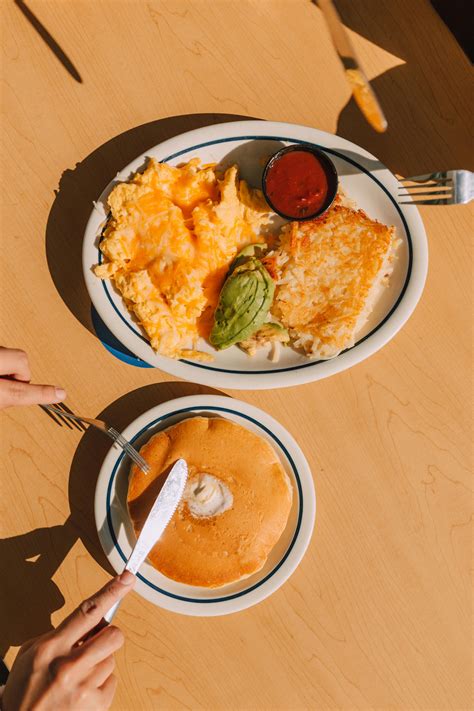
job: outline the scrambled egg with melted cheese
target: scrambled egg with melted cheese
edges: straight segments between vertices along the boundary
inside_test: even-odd
[[[236,165],[227,169],[222,179],[217,176],[215,166],[201,166],[197,157],[179,168],[151,159],[145,171],[134,176],[130,182],[118,184],[107,198],[111,213],[99,247],[106,260],[95,268],[95,274],[102,279],[111,279],[122,295],[127,306],[144,329],[154,350],[160,354],[175,358],[184,357],[212,359],[211,355],[195,351],[199,336],[208,337],[220,291],[230,264],[238,252],[248,244],[263,241],[260,230],[270,221],[270,212],[260,191],[250,189],[244,181],[239,180]]]

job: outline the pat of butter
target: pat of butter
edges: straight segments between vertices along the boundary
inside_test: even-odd
[[[225,483],[210,474],[203,472],[196,475],[187,483],[184,494],[184,500],[187,504],[190,512],[194,517],[199,518],[210,517],[220,515],[232,507],[233,503],[233,497],[231,492]]]

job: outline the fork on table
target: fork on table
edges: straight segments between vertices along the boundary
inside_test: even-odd
[[[75,427],[81,431],[86,431],[86,424],[93,426],[100,430],[109,436],[113,441],[119,445],[135,464],[147,474],[150,470],[150,466],[134,447],[116,430],[101,420],[83,417],[75,414],[63,403],[58,403],[54,406],[48,405],[40,405],[41,409],[51,416],[54,421],[61,426],[64,424],[70,428]]]
[[[399,179],[402,184],[399,188],[399,204],[443,205],[454,204],[466,204],[474,198],[474,174],[467,170],[450,170]],[[401,199],[409,196],[414,199],[405,201]],[[405,183],[416,183],[409,186]]]

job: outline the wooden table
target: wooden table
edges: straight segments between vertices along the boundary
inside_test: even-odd
[[[208,389],[119,362],[105,350],[91,328],[89,301],[81,280],[81,236],[92,201],[118,169],[143,150],[186,129],[243,116],[307,124],[345,136],[372,151],[395,172],[407,175],[444,167],[469,168],[468,126],[471,116],[469,62],[426,0],[338,0],[357,50],[385,110],[391,127],[385,136],[375,135],[349,100],[349,93],[318,8],[305,0],[29,0],[29,6],[74,64],[82,83],[67,72],[16,4],[4,0],[4,126],[7,137],[4,176],[2,307],[3,343],[28,350],[36,381],[65,385],[70,407],[93,415],[104,412],[119,428],[157,402]],[[430,269],[426,289],[417,310],[401,333],[382,351],[350,371],[314,384],[281,391],[232,393],[269,411],[298,438],[314,472],[319,511],[313,541],[301,566],[284,587],[261,605],[236,615],[213,619],[182,617],[156,608],[134,593],[123,606],[118,619],[128,639],[117,659],[119,682],[114,709],[144,709],[468,709],[471,705],[471,497],[469,421],[470,307],[469,258],[471,215],[468,207],[422,208],[430,245]],[[0,638],[10,664],[21,641],[48,628],[108,579],[93,523],[92,504],[96,474],[109,443],[99,435],[60,429],[37,408],[8,410],[2,414],[1,564],[2,612]]]

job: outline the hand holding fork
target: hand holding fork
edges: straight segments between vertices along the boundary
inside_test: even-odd
[[[30,384],[31,372],[28,357],[25,351],[18,349],[5,348],[0,346],[0,409],[15,406],[22,406],[36,404],[45,404],[56,403],[67,397],[64,388],[48,385],[42,385]]]

